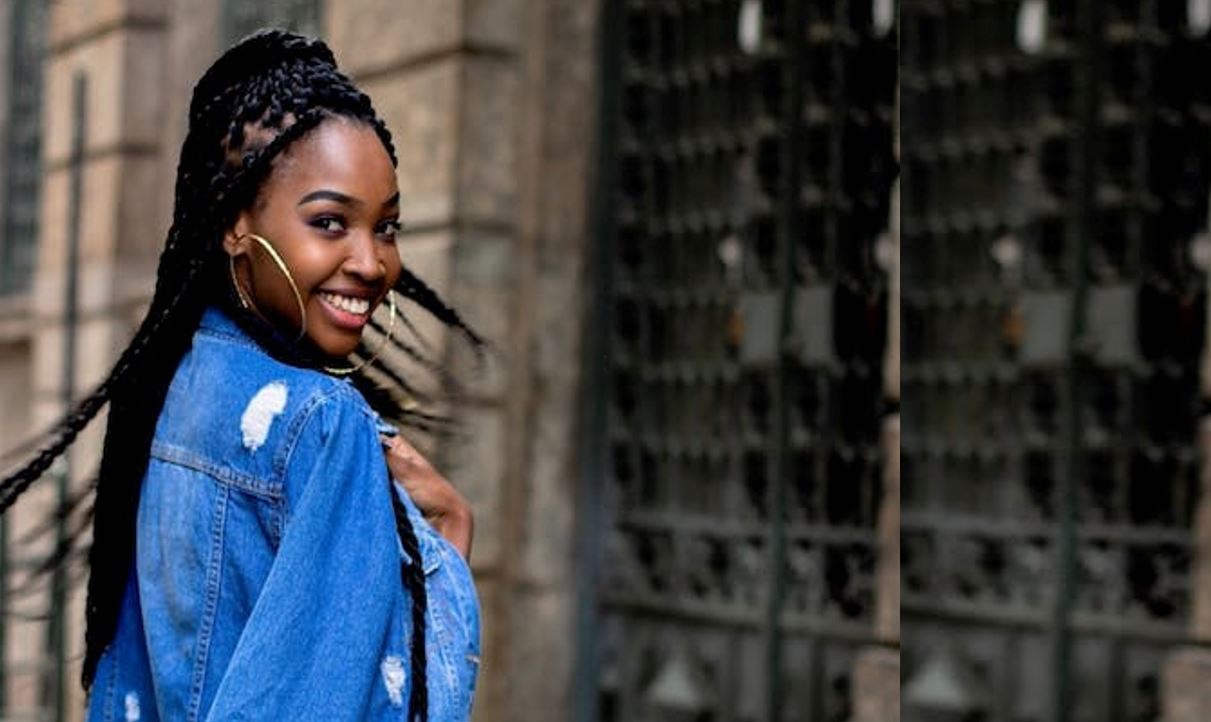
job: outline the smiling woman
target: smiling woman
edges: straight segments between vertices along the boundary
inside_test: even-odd
[[[252,207],[242,212],[224,239],[224,248],[233,258],[234,285],[244,301],[267,321],[283,328],[295,328],[322,354],[339,361],[355,350],[372,311],[400,279],[401,265],[394,239],[399,226],[399,194],[391,158],[373,129],[350,120],[336,119],[323,123],[283,154]]]
[[[271,30],[249,37],[220,57],[195,86],[178,172],[175,207],[148,316],[102,385],[54,428],[35,457],[0,481],[0,513],[45,471],[107,402],[110,408],[94,507],[83,684],[90,689],[88,719],[182,719],[467,720],[479,659],[479,610],[469,568],[471,517],[465,500],[382,416],[421,426],[438,418],[396,403],[397,394],[370,381],[369,371],[407,390],[405,377],[363,346],[363,334],[384,302],[392,318],[380,343],[408,348],[392,337],[398,296],[421,307],[480,347],[483,341],[429,287],[402,265],[395,243],[400,203],[392,138],[366,98],[336,67],[332,52],[320,41]]]

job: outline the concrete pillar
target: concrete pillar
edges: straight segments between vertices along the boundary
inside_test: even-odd
[[[1211,649],[1190,647],[1180,649],[1169,656],[1162,671],[1162,711],[1161,722],[1201,722],[1211,718]]]
[[[1204,646],[1211,642],[1211,418],[1204,418],[1200,424],[1198,440],[1201,461],[1199,502],[1194,517],[1192,533],[1192,555],[1190,631],[1191,641]],[[1183,647],[1174,651],[1167,660],[1162,671],[1162,722],[1189,722],[1211,718],[1211,650],[1204,647]],[[1211,357],[1211,353],[1204,349],[1204,358]],[[1204,396],[1209,390],[1203,387]]]
[[[1211,643],[1211,417],[1206,417],[1201,421],[1197,441],[1201,459],[1200,476],[1200,490],[1198,505],[1193,517],[1191,600],[1191,626],[1190,631],[1192,640],[1203,644]]]
[[[450,340],[436,323],[421,326],[443,360],[470,382],[469,401],[457,410],[466,434],[434,451],[439,466],[473,503],[477,524],[473,562],[484,615],[484,644],[474,720],[567,720],[574,663],[573,472],[581,310],[579,284],[587,237],[593,121],[597,3],[568,0],[417,0],[404,12],[389,0],[353,0],[326,4],[325,34],[343,68],[371,97],[393,133],[397,150],[405,230],[399,242],[403,260],[434,286],[499,349],[484,369],[476,370],[465,347]],[[371,38],[390,37],[391,43],[366,42]]]
[[[884,421],[882,440],[884,464],[884,487],[877,531],[878,541],[878,557],[876,569],[875,638],[878,643],[863,650],[856,659],[852,676],[853,722],[894,722],[899,719],[900,695],[900,658],[898,647],[900,640],[900,567],[899,558],[900,510],[899,475],[900,416],[894,413]]]
[[[33,429],[47,426],[64,411],[61,396],[64,343],[64,294],[66,271],[74,78],[82,72],[87,78],[87,116],[80,213],[78,327],[75,388],[80,395],[101,380],[132,331],[136,311],[151,293],[148,269],[164,239],[164,230],[146,199],[156,197],[161,184],[158,161],[165,83],[164,43],[167,20],[164,4],[153,0],[62,0],[51,5],[44,82],[43,152],[44,172],[37,259],[30,310],[33,321],[31,395]],[[18,714],[39,706],[38,679],[44,664],[44,624],[13,621],[5,651],[10,670],[9,684],[10,712]],[[84,701],[78,681],[83,650],[83,586],[75,587],[66,611],[68,719],[81,719]],[[31,491],[12,514],[12,538],[18,538],[54,507],[55,485],[45,480]],[[75,484],[96,469],[104,423],[103,417],[76,444],[71,453]],[[19,611],[45,613],[46,595],[33,595],[19,604]],[[33,558],[48,551],[50,538],[36,548],[16,548],[15,555]]]
[[[874,637],[881,646],[872,646],[862,651],[856,659],[852,676],[853,722],[896,722],[900,717],[900,551],[900,453],[901,423],[898,411],[884,418],[881,441],[883,463],[883,492],[877,527],[877,551]],[[889,277],[887,350],[884,357],[883,378],[885,399],[898,404],[900,400],[900,338],[899,185],[898,180],[892,191],[888,233],[880,242],[879,256]],[[897,129],[896,153],[899,150]]]

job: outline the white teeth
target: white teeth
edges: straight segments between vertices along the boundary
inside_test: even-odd
[[[326,292],[320,295],[332,305],[341,310],[358,315],[364,315],[369,311],[370,307],[369,301],[365,299],[349,297]]]

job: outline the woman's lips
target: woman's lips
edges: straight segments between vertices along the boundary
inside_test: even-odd
[[[331,322],[336,326],[353,331],[360,331],[369,320],[373,306],[369,299],[365,299],[326,292],[320,292],[316,294]],[[358,306],[364,306],[366,310],[360,314],[354,311]]]

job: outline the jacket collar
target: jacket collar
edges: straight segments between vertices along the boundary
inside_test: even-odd
[[[247,335],[229,315],[219,307],[213,305],[206,308],[203,313],[199,324],[200,328],[225,334],[247,338]]]

